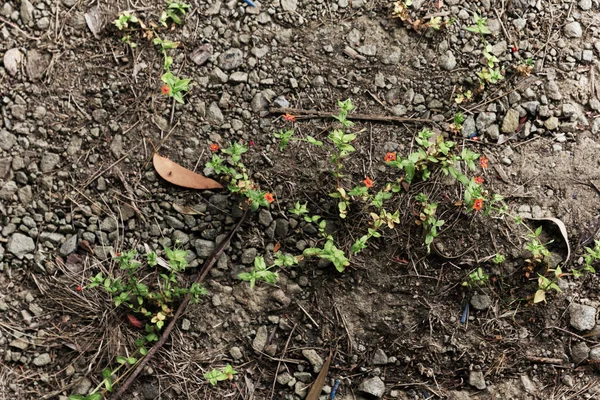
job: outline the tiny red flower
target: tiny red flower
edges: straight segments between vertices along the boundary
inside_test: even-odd
[[[514,45],[511,49],[512,52],[515,53],[518,51],[517,47],[515,46]]]
[[[161,93],[164,95],[169,95],[171,91],[171,88],[167,85],[163,85],[161,88]]]
[[[286,113],[283,117],[286,121],[291,122],[295,122],[296,120],[296,116],[292,115],[288,113]]]
[[[384,161],[387,162],[396,161],[397,156],[396,152],[387,152],[387,153],[384,158]]]
[[[483,182],[484,184],[484,178],[480,176],[478,176],[474,178],[475,183],[480,184],[480,186]]]
[[[365,179],[363,181],[366,187],[370,188],[373,187],[374,183],[369,177],[365,177]]]
[[[78,286],[77,287],[77,291],[82,291],[82,286],[80,285]]]
[[[274,197],[272,193],[267,192],[264,196],[265,199],[269,204],[273,202],[274,201]]]
[[[480,158],[480,164],[483,169],[489,168],[488,167],[489,159],[485,156],[483,154]]]
[[[219,149],[219,145],[216,143],[212,143],[210,146],[210,150],[213,152],[217,152]]]
[[[473,208],[475,211],[479,211],[483,206],[483,199],[479,198],[481,199],[477,199],[474,201]]]
[[[249,147],[251,147],[255,145],[255,142],[254,141],[250,141],[249,143]]]

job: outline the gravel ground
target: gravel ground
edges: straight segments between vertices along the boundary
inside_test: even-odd
[[[407,225],[382,239],[341,274],[326,263],[305,259],[298,268],[281,271],[277,285],[258,284],[253,290],[237,278],[261,254],[271,263],[275,245],[294,255],[313,245],[317,233],[314,226],[284,211],[306,198],[328,218],[333,218],[327,186],[334,183],[327,169],[327,154],[296,143],[282,153],[272,133],[291,126],[270,107],[335,112],[336,101],[351,98],[360,113],[372,117],[356,124],[362,132],[348,181],[361,182],[366,174],[379,183],[387,176],[382,160],[386,152],[409,153],[416,133],[425,125],[489,157],[491,166],[484,176],[491,192],[505,195],[512,211],[526,219],[559,218],[566,226],[572,254],[569,260],[562,236],[550,222],[543,227],[552,244],[549,263],[577,266],[597,235],[600,188],[600,107],[599,92],[600,16],[598,1],[481,0],[476,2],[412,0],[410,21],[437,16],[454,21],[443,28],[415,30],[392,15],[393,2],[372,0],[273,0],[249,6],[242,1],[193,1],[182,25],[160,30],[161,38],[181,42],[173,54],[173,70],[194,82],[182,105],[161,95],[162,58],[156,45],[132,31],[133,48],[121,41],[122,34],[110,23],[121,11],[130,10],[150,26],[167,6],[162,3],[7,0],[0,7],[0,343],[0,395],[25,399],[65,399],[71,394],[87,394],[99,384],[102,370],[133,345],[137,332],[101,290],[87,288],[90,279],[120,251],[183,245],[192,269],[203,265],[217,244],[241,218],[238,198],[224,191],[194,191],[170,185],[156,174],[151,163],[153,147],[182,166],[215,177],[204,165],[210,158],[209,144],[237,141],[250,146],[245,161],[257,183],[277,197],[271,207],[252,214],[222,255],[206,283],[209,294],[181,318],[167,345],[148,365],[125,399],[223,398],[304,399],[331,351],[335,353],[321,398],[325,399],[338,379],[342,381],[336,399],[397,398],[591,399],[600,397],[596,367],[600,360],[597,314],[600,303],[597,276],[561,279],[561,293],[548,294],[548,304],[531,305],[536,275],[524,277],[523,232],[500,221],[449,213],[454,227],[436,240],[436,255],[427,256]],[[485,65],[481,36],[469,31],[475,13],[485,17],[491,34],[485,36],[506,78],[480,91],[476,73]],[[293,125],[297,133],[325,140],[332,121],[299,115]],[[498,281],[484,290],[465,291],[459,284],[476,266],[484,266]],[[239,372],[233,381],[210,386],[202,374],[230,363]],[[376,120],[382,116],[427,119],[429,123],[389,123]],[[460,131],[453,135],[448,124],[459,110],[466,118]],[[490,265],[488,256],[501,249],[508,258],[502,267]],[[456,96],[471,89],[473,100],[457,105]],[[516,69],[531,58],[531,74],[523,77]],[[337,232],[352,232],[350,224],[333,221]],[[472,310],[463,325],[461,315],[469,302]],[[456,188],[443,186],[439,191],[452,197]]]

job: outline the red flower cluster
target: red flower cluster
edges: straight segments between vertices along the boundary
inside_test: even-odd
[[[373,187],[374,183],[369,177],[365,177],[365,179],[363,181],[366,187],[370,188]]]
[[[272,193],[267,192],[264,196],[265,199],[269,204],[273,202],[274,201],[274,197]]]
[[[489,165],[488,166],[489,160],[485,155],[482,155],[480,158],[480,164],[483,169],[487,169]]]
[[[210,145],[210,150],[213,152],[217,152],[219,149],[219,145],[216,143],[214,143]]]
[[[295,122],[296,120],[296,116],[292,115],[288,113],[286,113],[283,117],[286,121],[291,122]]]
[[[480,185],[483,183],[484,183],[484,178],[480,176],[478,176],[474,178],[474,182]]]
[[[171,88],[167,85],[163,85],[161,88],[161,93],[164,95],[169,95],[171,91]]]

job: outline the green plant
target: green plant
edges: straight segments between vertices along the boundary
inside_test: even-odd
[[[486,286],[489,281],[489,275],[482,270],[481,266],[474,271],[469,274],[467,280],[462,282],[462,286],[471,288],[475,287]]]
[[[506,258],[504,255],[497,253],[494,257],[492,261],[495,264],[502,264],[504,261],[505,263]]]
[[[238,276],[239,279],[249,282],[251,290],[253,289],[257,280],[259,281],[263,281],[270,284],[276,284],[278,277],[278,273],[270,271],[270,267],[267,267],[263,257],[258,255],[254,260],[254,264],[252,270],[249,272],[240,273]]]
[[[466,119],[462,113],[461,112],[457,112],[453,117],[453,121],[450,127],[451,130],[456,134],[460,132],[462,130],[463,124]]]
[[[153,41],[154,44],[160,46],[160,50],[163,55],[163,66],[164,70],[169,71],[173,61],[172,57],[167,55],[167,50],[174,49],[178,47],[179,43],[167,40],[163,40],[157,37]]]
[[[530,229],[527,225],[522,222],[522,218],[518,218],[514,221],[526,227],[530,231],[528,235],[529,241],[526,245],[527,250],[528,250],[532,253],[534,260],[539,262],[544,257],[546,257],[550,254],[546,247],[547,244],[552,243],[550,242],[545,244],[541,241],[540,236],[542,232],[542,227],[540,226],[534,231]]]
[[[553,276],[552,280],[538,273],[538,289],[534,295],[533,304],[538,303],[546,300],[546,293],[549,291],[554,290],[558,292],[562,292],[560,288],[556,282],[558,281],[563,274],[560,267],[556,267],[556,269],[551,269],[547,272],[553,272]]]
[[[181,16],[184,16],[190,7],[190,5],[178,0],[179,1],[169,1],[168,3],[167,10],[163,11],[160,18],[160,22],[164,27],[168,26],[167,22],[170,20],[179,25],[182,24]]]
[[[208,380],[211,385],[215,386],[220,381],[230,380],[234,378],[232,377],[238,373],[232,366],[228,364],[220,370],[213,369],[209,372],[204,374],[204,377]]]
[[[105,276],[101,271],[92,278],[88,288],[101,287],[110,294],[116,307],[123,306],[129,310],[146,318],[150,318],[151,324],[146,324],[146,330],[148,334],[153,334],[162,328],[167,317],[171,315],[171,304],[189,292],[192,296],[191,301],[197,303],[201,295],[206,294],[206,290],[201,285],[194,283],[189,289],[183,288],[179,285],[178,275],[188,267],[188,263],[186,259],[187,251],[177,248],[171,249],[165,246],[164,250],[168,261],[167,271],[163,272],[156,270],[157,256],[153,251],[146,255],[146,266],[141,262],[137,260],[137,252],[132,250],[119,253],[114,259],[118,262],[120,274]],[[156,337],[152,335],[150,339]]]
[[[422,208],[417,224],[422,225],[425,233],[425,243],[427,247],[427,252],[430,253],[430,247],[433,241],[438,235],[438,229],[446,222],[443,220],[438,220],[436,217],[437,203],[429,202],[427,195],[420,193],[416,196],[416,200],[421,204]]]
[[[468,90],[464,93],[458,93],[455,99],[456,104],[461,104],[464,102],[470,101],[472,97],[473,94],[471,90]]]
[[[600,260],[600,241],[596,240],[593,248],[585,247],[586,254],[584,256],[584,266],[579,269],[572,268],[572,272],[575,277],[581,277],[585,272],[590,273],[596,273],[594,266],[592,264],[599,260]]]
[[[183,104],[183,94],[189,90],[189,85],[192,79],[182,79],[174,75],[169,71],[161,76],[161,80],[165,83],[165,86],[169,89],[167,94],[178,102]]]
[[[323,259],[327,260],[333,263],[335,267],[339,272],[343,272],[345,268],[349,265],[349,261],[346,256],[343,250],[336,247],[332,238],[329,238],[324,244],[323,248],[308,248],[303,251],[303,256],[316,256]]]
[[[139,22],[138,18],[134,15],[128,12],[122,12],[117,19],[113,21],[113,24],[120,30],[121,30],[129,28],[129,24],[132,23],[139,23]]]
[[[323,146],[323,142],[315,139],[314,137],[308,135],[304,138],[293,137],[294,133],[294,129],[290,129],[284,132],[282,130],[278,133],[273,133],[274,137],[280,140],[279,149],[282,150],[286,147],[291,140],[296,141],[300,141],[308,143],[319,147]]]
[[[259,185],[249,178],[246,167],[241,161],[242,154],[248,152],[248,146],[235,142],[220,151],[229,157],[223,157],[218,154],[213,154],[212,159],[206,163],[206,167],[213,169],[217,174],[224,175],[227,182],[228,180],[228,190],[232,193],[236,193],[241,195],[246,198],[246,201],[252,211],[256,211],[260,206],[267,207],[274,200],[273,195],[260,189]]]
[[[466,30],[471,32],[480,34],[483,38],[484,35],[491,34],[491,32],[487,26],[487,18],[480,17],[477,13],[474,13],[474,17],[473,17],[475,25],[466,28]]]

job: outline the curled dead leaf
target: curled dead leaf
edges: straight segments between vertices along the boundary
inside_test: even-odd
[[[144,327],[144,323],[138,319],[138,318],[131,314],[127,314],[127,318],[129,323],[134,327],[140,329]]]
[[[181,166],[167,158],[161,156],[156,152],[153,157],[153,164],[156,171],[162,178],[171,183],[178,186],[194,189],[220,189],[224,187],[221,184],[214,180],[205,177]]]

